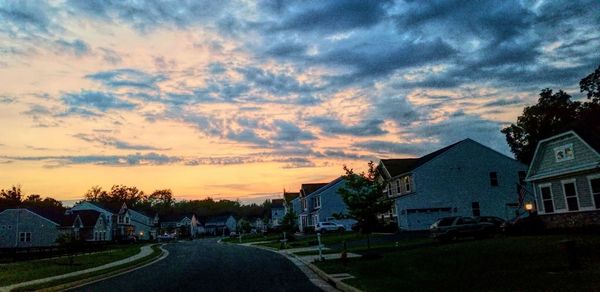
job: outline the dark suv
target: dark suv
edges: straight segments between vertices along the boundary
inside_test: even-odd
[[[483,238],[489,236],[493,233],[494,227],[493,223],[483,222],[477,222],[474,218],[468,217],[448,217],[440,219],[431,225],[430,229],[432,237],[440,241],[450,241],[459,237],[468,237]]]

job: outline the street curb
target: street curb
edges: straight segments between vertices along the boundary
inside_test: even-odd
[[[352,286],[330,276],[322,270],[320,269],[315,265],[311,263],[307,262],[303,260],[298,256],[292,253],[293,254],[288,254],[294,257],[298,260],[302,262],[314,272],[322,278],[328,282],[333,284],[334,287],[342,291],[347,292],[361,292],[363,291]]]
[[[137,270],[153,264],[165,258],[169,255],[169,252],[162,247],[167,244],[161,244],[159,247],[162,252],[155,258],[139,263],[135,265],[129,266],[113,271],[92,277],[84,279],[77,280],[72,282],[66,283],[51,287],[38,290],[39,291],[65,291],[101,281]]]
[[[281,252],[281,250],[276,249],[262,246],[254,245],[247,245],[247,246],[269,251],[277,253],[289,259],[292,257],[297,260],[301,262],[326,282],[330,284],[334,288],[346,292],[362,292],[362,290],[358,289],[330,276],[326,273],[314,265],[303,260],[298,256],[292,253]]]

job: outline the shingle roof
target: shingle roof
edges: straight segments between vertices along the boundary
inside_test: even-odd
[[[299,193],[297,192],[286,192],[284,191],[283,197],[284,195],[284,200],[287,202],[291,202],[291,201],[299,196]]]
[[[590,127],[591,128],[581,129],[575,130],[578,136],[579,136],[589,145],[597,152],[600,153],[600,126],[595,129]]]
[[[271,206],[277,208],[283,208],[284,206],[284,200],[282,199],[273,199],[271,202]]]
[[[301,195],[303,196],[307,196],[314,192],[320,188],[328,184],[329,183],[309,183],[305,184],[302,184],[301,187]]]
[[[385,166],[385,168],[389,173],[391,177],[394,177],[401,174],[409,172],[439,156],[458,144],[469,139],[466,139],[450,145],[435,151],[428,154],[419,158],[388,159],[381,159],[381,163]]]

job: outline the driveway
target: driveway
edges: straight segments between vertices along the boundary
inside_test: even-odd
[[[320,291],[294,264],[279,254],[250,247],[228,244],[219,244],[213,239],[206,239],[168,244],[165,248],[170,252],[169,256],[165,259],[147,267],[126,274],[82,287],[76,289],[76,291],[240,291]]]

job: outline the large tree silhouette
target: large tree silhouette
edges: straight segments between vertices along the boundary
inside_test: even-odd
[[[538,142],[543,139],[570,130],[600,130],[600,66],[594,72],[581,80],[580,85],[581,92],[585,92],[589,101],[584,102],[574,101],[569,94],[561,90],[556,93],[547,88],[542,90],[537,104],[525,107],[521,116],[517,117],[517,124],[513,124],[501,130],[505,135],[508,144],[518,160],[526,164],[531,162]]]

